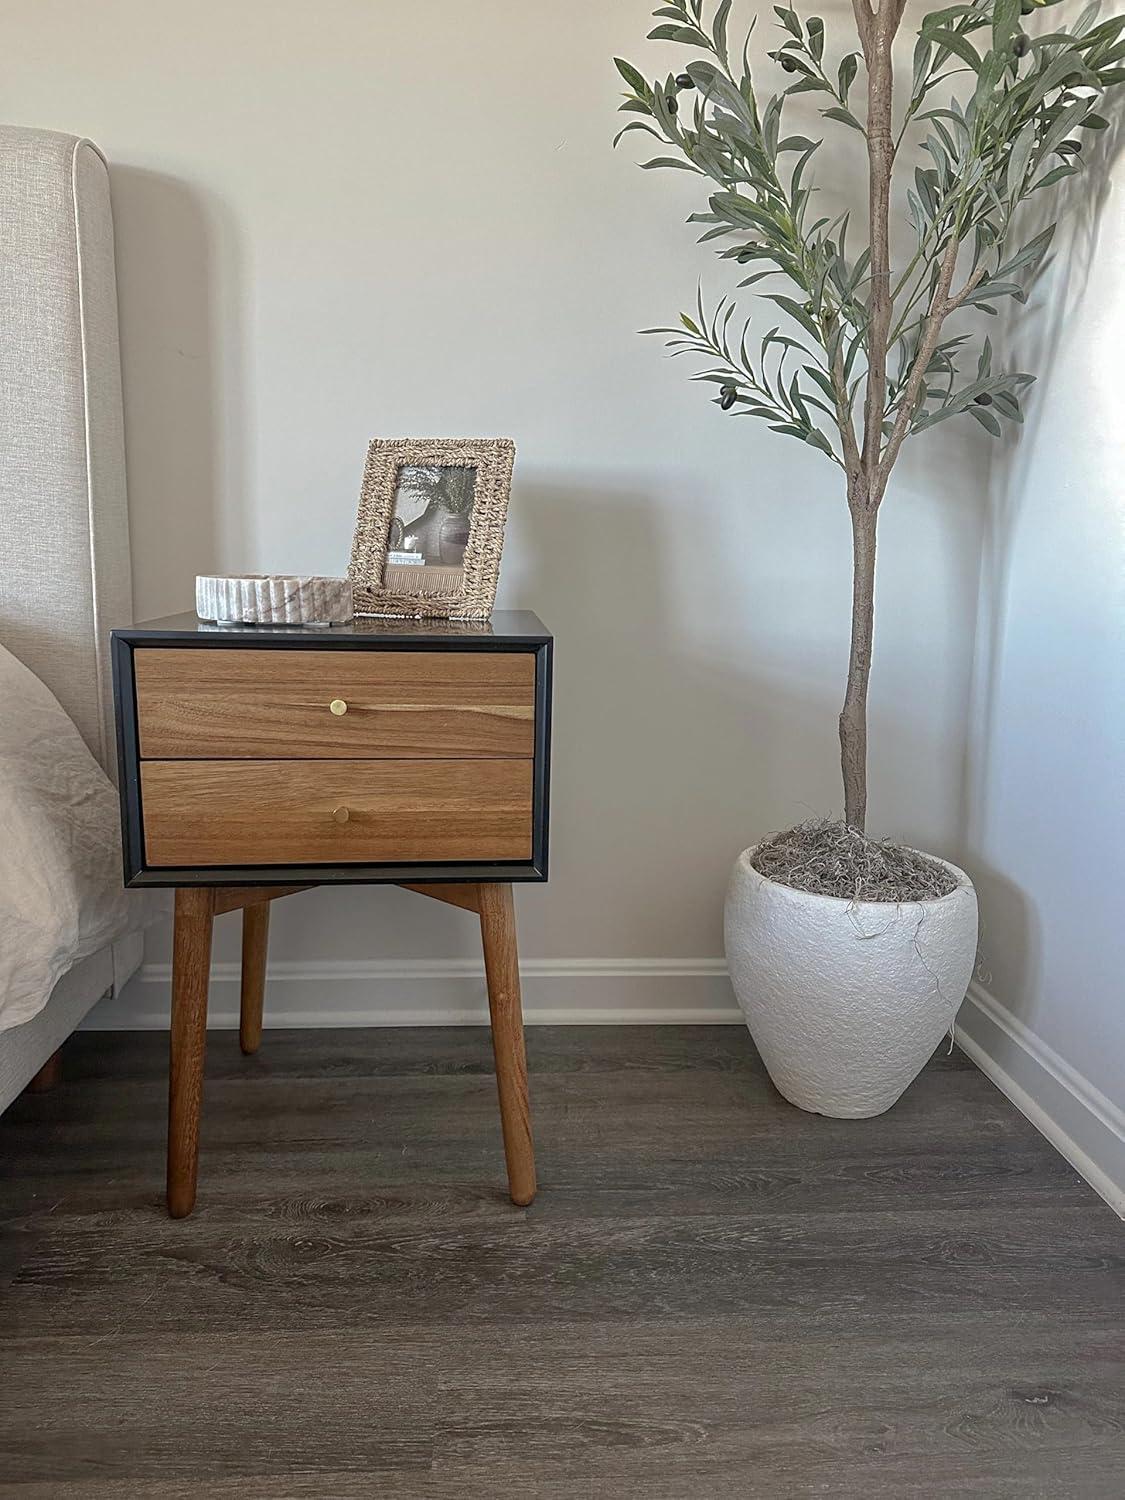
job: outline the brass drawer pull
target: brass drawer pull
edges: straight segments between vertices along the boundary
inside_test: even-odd
[[[348,822],[350,815],[349,807],[345,805],[337,807],[333,811],[332,816],[335,822],[342,824]]]
[[[348,706],[345,700],[337,698],[331,701],[329,705],[330,711],[334,716],[342,716],[346,714],[348,710]]]

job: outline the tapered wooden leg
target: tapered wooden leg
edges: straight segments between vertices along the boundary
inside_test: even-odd
[[[199,1141],[214,903],[213,891],[208,888],[190,887],[176,889],[170,1044],[170,1073],[167,1178],[167,1206],[171,1217],[179,1218],[191,1213],[196,1195]]]
[[[255,1054],[261,1043],[269,925],[270,902],[265,900],[243,909],[241,973],[240,1042],[241,1051],[247,1055]]]
[[[62,1049],[58,1048],[47,1060],[26,1086],[26,1092],[33,1093],[45,1093],[57,1087],[62,1082]]]
[[[480,917],[501,1119],[511,1201],[520,1206],[531,1204],[537,1190],[532,1140],[513,895],[511,884],[482,883],[478,888]]]

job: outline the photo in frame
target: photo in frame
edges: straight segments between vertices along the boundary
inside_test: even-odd
[[[515,452],[511,439],[485,438],[477,439],[375,439],[369,444],[349,570],[358,615],[487,620],[495,602]]]

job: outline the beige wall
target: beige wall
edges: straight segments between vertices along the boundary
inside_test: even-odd
[[[519,896],[525,952],[533,957],[712,958],[721,954],[721,899],[732,856],[767,830],[838,806],[835,723],[846,655],[850,544],[838,473],[819,455],[748,420],[724,419],[637,328],[665,321],[691,301],[700,269],[712,286],[723,277],[681,222],[699,193],[688,177],[636,171],[632,149],[610,150],[619,91],[612,54],[644,55],[647,3],[424,0],[395,7],[380,0],[215,0],[4,3],[0,98],[11,121],[90,134],[110,158],[117,232],[137,618],[189,607],[195,572],[228,568],[341,570],[347,559],[365,445],[370,435],[512,434],[519,448],[500,604],[535,608],[558,635],[552,883]],[[907,458],[884,514],[873,710],[873,828],[956,853],[981,496],[964,434],[948,427]],[[397,892],[319,892],[279,913],[273,953],[280,959],[343,960],[471,953],[474,935],[462,917]]]

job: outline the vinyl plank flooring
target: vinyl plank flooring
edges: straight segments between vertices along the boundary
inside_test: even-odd
[[[1030,1471],[1044,1457],[1043,1474],[1110,1472],[1121,1427],[1111,1384],[1116,1352],[1082,1335],[1046,1353],[1037,1330],[1010,1331],[1006,1368],[996,1360],[995,1335],[957,1326],[929,1342],[929,1359],[919,1364],[916,1338],[846,1336],[846,1368],[839,1339],[798,1334],[781,1344],[760,1341],[745,1321],[699,1335],[642,1327],[611,1346],[592,1344],[577,1358],[573,1338],[545,1347],[533,1331],[503,1352],[475,1340],[475,1362],[456,1383],[443,1382],[439,1405],[445,1414],[435,1453],[435,1471],[512,1480],[528,1469],[561,1483],[587,1473],[601,1480],[646,1478],[661,1493],[789,1493],[849,1493],[954,1493],[976,1478],[996,1482],[1006,1465],[1014,1484],[995,1493],[1025,1493]],[[1060,1356],[1083,1361],[1087,1374],[1062,1383],[1056,1378]]]
[[[901,1103],[877,1121],[830,1121],[796,1111],[777,1096],[741,1028],[537,1028],[528,1033],[541,1189],[528,1211],[506,1202],[488,1034],[480,1029],[268,1033],[262,1053],[245,1060],[230,1033],[210,1037],[199,1208],[186,1222],[162,1213],[166,1038],[152,1034],[81,1034],[67,1048],[67,1082],[56,1094],[20,1099],[0,1122],[0,1497],[125,1497],[486,1497],[877,1497],[1015,1496],[1096,1500],[1125,1493],[1125,1233],[1106,1207],[961,1054],[937,1055]]]
[[[46,1361],[65,1373],[66,1402],[49,1402],[33,1383],[13,1382],[0,1425],[7,1483],[22,1477],[57,1486],[91,1484],[116,1473],[124,1441],[130,1449],[129,1476],[139,1492],[176,1470],[201,1483],[241,1471],[282,1480],[295,1471],[340,1468],[363,1476],[431,1469],[435,1382],[433,1366],[415,1339],[376,1329],[360,1335],[337,1329],[325,1335],[283,1333],[280,1320],[270,1332],[246,1331],[239,1337],[193,1334],[163,1328],[156,1314],[139,1324],[123,1310],[119,1324],[104,1337],[5,1341],[6,1366],[14,1370]],[[372,1411],[372,1391],[378,1391],[377,1413]]]

